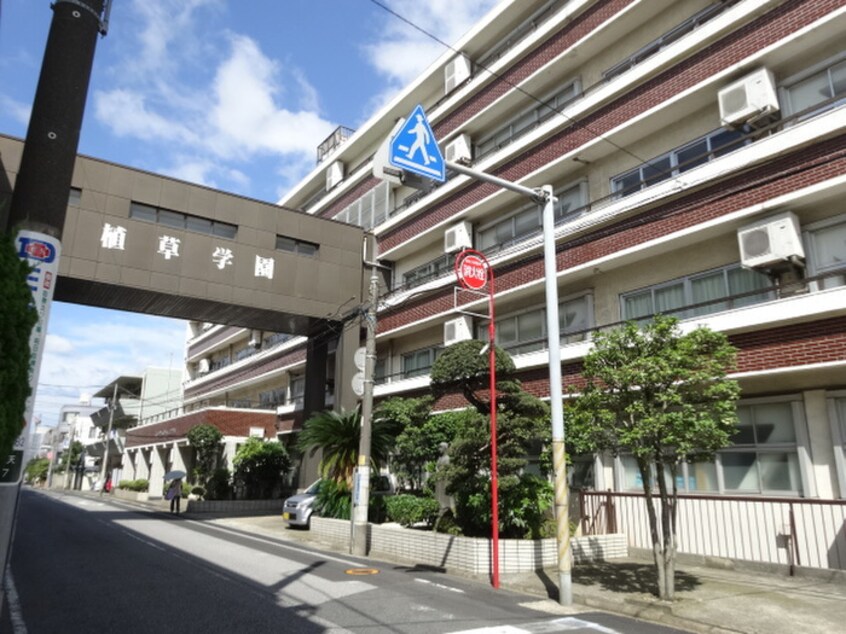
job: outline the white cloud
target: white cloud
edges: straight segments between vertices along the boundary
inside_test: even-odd
[[[125,89],[117,89],[110,91],[96,91],[94,97],[96,117],[109,125],[115,134],[122,137],[134,137],[146,140],[158,140],[194,144],[200,143],[200,138],[187,127],[150,109],[147,104],[145,95],[136,91]]]
[[[412,81],[442,54],[448,50],[442,43],[436,41],[427,33],[452,46],[499,1],[487,0],[475,2],[457,2],[453,0],[428,0],[424,3],[417,0],[391,0],[387,5],[399,15],[426,32],[424,33],[393,15],[386,14],[380,39],[364,48],[372,65],[396,88],[401,88]]]
[[[25,125],[29,122],[31,110],[31,104],[25,104],[5,95],[0,95],[0,107],[15,120]]]

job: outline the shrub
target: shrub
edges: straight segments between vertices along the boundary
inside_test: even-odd
[[[351,515],[351,492],[345,482],[339,482],[331,480],[322,480],[315,501],[315,513],[320,516],[329,518],[342,519],[350,519]]]
[[[135,480],[120,480],[117,487],[120,489],[138,492],[147,492],[149,488],[149,481],[145,479],[139,479]]]
[[[438,515],[440,508],[438,501],[431,497],[421,497],[405,494],[390,497],[386,499],[387,515],[389,519],[402,525],[408,527],[425,521],[427,526],[431,526]]]
[[[194,487],[202,490],[201,495],[210,500],[220,500],[231,499],[232,494],[231,477],[229,470],[226,467],[215,469],[208,480],[205,488],[201,487]]]

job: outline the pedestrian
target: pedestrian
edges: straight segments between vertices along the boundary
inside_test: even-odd
[[[166,499],[170,500],[170,512],[173,513],[179,514],[180,510],[180,504],[182,489],[182,482],[180,477],[171,482],[166,494]]]

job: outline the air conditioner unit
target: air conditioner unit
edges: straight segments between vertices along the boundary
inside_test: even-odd
[[[472,321],[470,316],[464,316],[449,320],[444,323],[444,345],[448,346],[458,342],[468,340],[472,338]]]
[[[735,126],[752,122],[779,110],[779,106],[774,76],[767,68],[761,68],[718,91],[718,97],[721,121],[726,125]]]
[[[250,330],[250,339],[248,345],[253,348],[259,348],[261,345],[262,339],[261,335],[261,331],[257,330]]]
[[[798,258],[804,258],[804,251],[801,239],[800,226],[797,216],[792,212],[787,211],[758,221],[740,228],[737,233],[742,265],[751,268],[768,268]]]
[[[451,60],[445,67],[444,75],[445,79],[445,94],[448,94],[472,75],[472,67],[470,59],[462,54],[460,54]]]
[[[340,161],[335,161],[329,165],[326,171],[326,191],[330,190],[343,181],[344,175],[344,164]]]
[[[207,374],[210,370],[210,358],[201,358],[198,363],[197,368],[199,374]]]
[[[458,137],[447,143],[444,150],[444,154],[446,161],[462,163],[469,163],[472,159],[472,141],[470,136],[466,134],[460,134]]]
[[[444,234],[444,249],[445,253],[452,253],[463,249],[472,247],[472,227],[471,223],[465,221],[447,229]]]

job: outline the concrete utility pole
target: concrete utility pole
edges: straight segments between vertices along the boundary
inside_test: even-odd
[[[366,329],[365,360],[361,420],[361,430],[358,457],[358,463],[354,480],[352,524],[352,541],[351,554],[363,556],[367,554],[368,522],[370,486],[371,433],[372,429],[373,389],[376,358],[376,317],[378,297],[378,265],[375,261],[364,263],[372,266],[371,271],[369,291],[369,304],[365,314]]]
[[[53,15],[10,209],[7,229],[16,233],[15,243],[21,258],[41,267],[41,278],[31,284],[39,318],[30,337],[32,367],[30,379],[31,390],[24,417],[26,427],[20,437],[27,438],[33,411],[35,394],[54,287],[54,272],[58,271],[62,233],[98,33],[106,34],[110,0],[55,0],[52,5]],[[5,575],[21,485],[20,477],[16,482],[0,485],[0,562],[3,566],[0,577],[0,587],[5,585]],[[4,592],[0,592],[0,611],[3,606]]]
[[[113,390],[113,394],[109,409],[109,418],[105,440],[104,449],[104,455],[102,461],[100,477],[100,489],[99,493],[102,497],[105,487],[106,475],[108,468],[110,441],[113,425],[114,415],[117,403],[118,381],[116,381]]]

